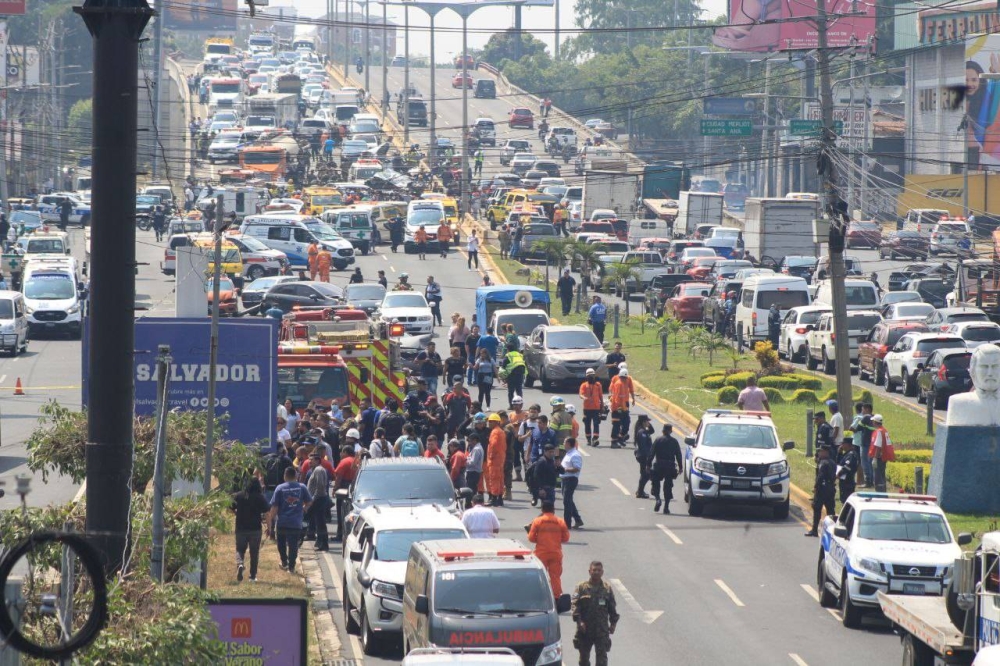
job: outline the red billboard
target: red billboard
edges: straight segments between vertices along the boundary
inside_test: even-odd
[[[26,14],[26,0],[0,0],[0,16],[15,15],[22,15]]]
[[[817,13],[816,3],[808,0],[730,0],[729,25],[715,29],[713,39],[714,45],[731,50],[763,52],[796,49],[814,49],[819,46],[815,17]],[[829,47],[849,47],[853,36],[862,47],[876,31],[876,15],[874,2],[847,0],[825,0],[828,14],[827,42]],[[852,13],[852,6],[859,15],[847,16]]]

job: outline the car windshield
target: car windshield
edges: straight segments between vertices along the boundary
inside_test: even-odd
[[[225,94],[232,93],[236,93],[240,92],[240,83],[221,83],[215,82],[211,84],[213,93],[221,93]]]
[[[313,288],[328,298],[339,299],[343,298],[343,289],[335,285],[318,282],[313,282],[312,284]]]
[[[524,235],[537,236],[554,236],[556,233],[553,225],[546,224],[529,224],[524,226]]]
[[[895,314],[899,317],[925,317],[935,310],[932,305],[924,303],[904,303],[895,306]]]
[[[569,330],[565,331],[551,331],[546,334],[548,349],[553,350],[588,349],[601,349],[601,344],[593,333],[588,330]]]
[[[407,293],[393,293],[386,295],[382,303],[382,309],[396,308],[417,307],[428,307],[425,299],[421,294]]]
[[[868,332],[881,321],[881,317],[876,314],[856,314],[848,313],[848,329],[853,332],[859,331]]]
[[[875,305],[877,302],[877,293],[873,286],[869,285],[854,286],[848,285],[845,288],[847,305],[854,306]]]
[[[307,222],[307,227],[315,236],[321,240],[326,240],[330,241],[339,240],[342,238],[340,234],[336,232],[333,228],[326,224],[321,222]]]
[[[161,203],[160,197],[156,196],[148,195],[138,195],[136,198],[136,203],[139,205],[155,205]]]
[[[685,259],[691,259],[697,257],[707,257],[716,256],[714,250],[707,248],[688,248],[683,252]]]
[[[778,446],[773,428],[766,425],[747,423],[735,423],[731,424],[717,423],[710,423],[705,426],[700,445],[708,447],[721,447],[763,449],[772,449]]]
[[[868,231],[873,230],[877,230],[881,228],[879,224],[875,222],[866,221],[868,222],[851,222],[850,228],[855,230],[863,230]]]
[[[245,235],[239,237],[239,243],[242,244],[247,252],[264,252],[268,250],[268,247],[254,237]]]
[[[703,292],[710,290],[706,285],[702,285],[685,285],[680,288],[680,295],[683,297],[700,297],[704,296]]]
[[[414,227],[418,227],[422,225],[432,226],[436,228],[440,223],[443,216],[443,209],[433,207],[431,208],[421,208],[410,211],[406,221],[407,226]]]
[[[951,542],[951,534],[944,517],[938,514],[912,511],[902,511],[890,509],[873,509],[861,511],[859,520],[858,537],[866,539],[884,541],[903,541],[923,543],[945,544]]]
[[[277,284],[282,280],[277,276],[271,276],[269,277],[262,277],[250,283],[244,290],[244,292],[257,292],[255,291],[265,292],[270,289],[273,285]]]
[[[400,562],[408,559],[410,549],[413,543],[424,541],[460,539],[466,538],[466,534],[461,530],[455,529],[415,529],[411,530],[390,530],[379,532],[373,559],[380,561],[393,561]]]
[[[978,312],[962,312],[952,314],[947,317],[948,321],[953,323],[975,321],[989,321],[988,316],[984,313]]]
[[[382,300],[387,290],[380,285],[355,284],[357,285],[349,285],[346,289],[346,295],[349,300]]]
[[[786,257],[784,264],[790,267],[813,267],[817,264],[817,259],[813,257]]]
[[[1000,327],[994,326],[971,326],[965,328],[962,332],[963,339],[976,342],[992,341],[1000,339]]]
[[[802,312],[799,316],[799,324],[814,324],[817,322],[821,315],[828,311],[825,310],[818,310],[814,311],[810,311]]]
[[[74,298],[76,291],[75,285],[68,275],[34,275],[24,284],[24,294],[26,298],[37,300],[61,300]]]
[[[8,321],[14,318],[14,310],[13,301],[9,299],[0,300],[0,321]]]
[[[444,614],[496,614],[505,612],[548,612],[552,610],[553,598],[549,583],[540,569],[501,569],[495,567],[475,570],[465,569],[438,572],[434,589],[434,611]]]
[[[64,250],[62,239],[48,239],[44,240],[29,240],[27,244],[26,254],[37,254],[41,253],[52,254],[62,254]]]
[[[809,295],[807,291],[801,290],[786,290],[777,289],[773,290],[764,290],[759,292],[757,297],[759,309],[769,309],[772,304],[777,305],[779,311],[784,311],[799,306],[808,305]]]
[[[898,291],[896,292],[886,292],[881,299],[881,303],[885,305],[903,302],[921,302],[920,295],[914,292]]]
[[[513,325],[516,334],[525,336],[529,335],[537,326],[549,324],[548,317],[542,313],[506,315],[497,318],[497,324],[500,329],[509,324]]]
[[[346,368],[320,364],[297,367],[278,367],[278,397],[280,401],[290,399],[297,404],[306,404],[315,399],[340,401],[348,397],[348,382]]]
[[[357,478],[353,499],[357,503],[380,501],[418,500],[424,502],[432,502],[446,506],[454,502],[455,492],[447,472],[443,466],[438,466],[418,469],[395,470],[381,469],[361,472]]]
[[[943,359],[943,363],[949,371],[967,371],[970,369],[971,353],[957,353],[946,357]]]

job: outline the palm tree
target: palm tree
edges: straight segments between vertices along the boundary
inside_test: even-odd
[[[532,244],[531,248],[533,252],[537,252],[543,255],[545,259],[545,278],[546,290],[548,293],[549,287],[549,271],[550,265],[555,264],[559,267],[560,273],[567,259],[567,240],[560,238],[545,238]]]
[[[576,264],[581,275],[581,280],[583,287],[583,298],[586,299],[588,295],[588,284],[592,275],[596,274],[603,266],[603,262],[600,258],[600,253],[595,246],[574,240],[567,243],[567,252],[569,255],[572,263]]]
[[[746,357],[736,346],[727,344],[727,346],[724,351],[726,355],[733,363],[733,372],[737,371],[739,362],[745,359]]]
[[[640,270],[638,266],[638,262],[631,261],[627,263],[622,262],[613,264],[610,268],[610,272],[609,276],[616,286],[616,291],[619,291],[624,296],[626,320],[630,313],[630,299],[628,298],[627,287],[628,282],[632,280],[638,281],[641,277]]]
[[[720,335],[715,333],[709,334],[700,335],[700,339],[693,346],[694,350],[707,352],[709,356],[709,365],[712,366],[715,352],[730,348],[728,341]]]

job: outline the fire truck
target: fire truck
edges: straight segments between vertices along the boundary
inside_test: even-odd
[[[408,387],[407,373],[403,369],[398,339],[404,333],[401,324],[388,327],[372,324],[364,311],[340,307],[301,308],[285,315],[279,337],[278,354],[279,400],[290,399],[298,406],[304,407],[311,402],[328,408],[332,402],[357,404],[361,398],[367,398],[380,409],[390,396],[401,404]]]

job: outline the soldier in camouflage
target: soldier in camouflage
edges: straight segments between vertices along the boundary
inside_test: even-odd
[[[590,579],[577,585],[572,598],[572,617],[577,626],[577,631],[574,637],[574,645],[580,653],[579,666],[590,666],[590,654],[592,646],[596,654],[596,666],[607,666],[611,641],[610,636],[614,634],[619,617],[612,587],[602,580],[603,572],[603,564],[598,561],[592,561],[589,569]]]

